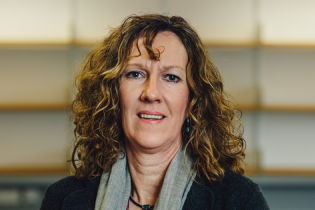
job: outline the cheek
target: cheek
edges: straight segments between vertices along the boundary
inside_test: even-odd
[[[187,108],[189,101],[189,89],[187,83],[184,89],[181,93],[182,93],[181,96],[181,102],[185,107],[186,108]]]
[[[183,118],[185,119],[188,115],[188,109],[187,111],[188,105],[188,97],[183,97],[183,98],[180,103],[180,109],[182,118]]]
[[[127,115],[128,109],[127,111],[129,101],[128,96],[128,95],[125,90],[124,86],[122,86],[124,85],[120,86],[119,91],[120,104],[121,114],[121,118],[122,122],[121,122],[124,129],[126,126],[126,124],[127,120],[126,122]]]
[[[127,93],[122,91],[121,93],[120,91],[120,99],[121,117],[121,123],[123,131],[126,136],[128,136],[130,135],[131,125],[130,121],[131,117],[130,116],[131,106],[130,95]]]
[[[131,111],[130,110],[132,107],[132,101],[130,95],[131,94],[122,93],[120,96],[120,103],[122,115],[122,118],[126,118],[127,117],[127,113]]]
[[[131,102],[131,96],[133,92],[129,90],[128,83],[126,85],[126,81],[122,81],[120,85],[119,90],[120,104],[122,112],[125,112],[126,110],[129,106]]]
[[[172,109],[177,113],[180,118],[185,118],[187,117],[188,109],[187,111],[188,105],[188,99],[189,95],[188,93],[188,89],[184,89],[184,90],[179,91],[174,94],[173,97],[170,98],[170,101],[174,101],[172,103]]]
[[[127,126],[130,127],[131,121],[132,121],[136,110],[138,97],[137,96],[137,91],[133,89],[131,88],[133,87],[127,87],[126,85],[122,85],[119,91],[120,95],[119,94],[120,99],[121,117],[123,126],[126,128]]]

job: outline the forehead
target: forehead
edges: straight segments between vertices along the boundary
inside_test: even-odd
[[[164,31],[158,33],[155,37],[152,44],[152,51],[159,54],[157,61],[160,62],[164,62],[169,64],[173,64],[180,65],[186,67],[188,59],[187,52],[179,37],[175,33],[168,31]],[[147,50],[144,45],[144,37],[141,37],[133,43],[129,58],[127,63],[132,63],[138,61],[151,59],[149,55]]]

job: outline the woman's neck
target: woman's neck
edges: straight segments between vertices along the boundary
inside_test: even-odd
[[[181,145],[181,142],[179,142],[167,148],[157,152],[147,151],[140,149],[135,148],[130,145],[127,146],[127,152],[129,168],[131,174],[133,185],[132,197],[136,201],[141,204],[145,204],[154,205],[158,196],[163,183],[164,176],[170,163],[176,154]]]

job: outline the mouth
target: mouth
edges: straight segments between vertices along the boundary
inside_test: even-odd
[[[147,120],[154,120],[152,121],[160,120],[164,119],[166,116],[160,113],[145,113],[141,112],[137,114],[139,118]]]

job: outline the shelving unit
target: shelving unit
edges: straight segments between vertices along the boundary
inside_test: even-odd
[[[24,112],[40,112],[44,114],[50,112],[60,112],[62,111],[69,112],[70,103],[66,102],[60,103],[34,103],[30,102],[16,103],[6,103],[0,102],[0,113],[15,112],[23,113]],[[273,105],[251,104],[240,104],[239,109],[246,114],[260,115],[262,113],[290,113],[294,114],[299,113],[307,113],[311,114],[315,113],[315,106],[311,105]],[[19,166],[7,167],[0,166],[0,175],[14,174],[29,175],[39,174],[43,175],[58,174],[66,174],[66,166],[56,166],[52,167],[34,166],[31,165],[22,167]],[[279,169],[262,168],[254,169],[247,168],[247,174],[252,175],[265,175],[263,176],[279,175],[311,176],[315,175],[315,169],[297,169],[293,168]],[[59,44],[55,45],[52,43],[39,44],[29,43],[25,43],[22,45],[16,44],[0,45],[0,48],[17,48],[26,47],[26,48],[67,47],[71,48],[71,50],[82,47],[86,49],[93,44],[82,43],[72,44]],[[239,49],[249,51],[253,49],[256,50],[262,49],[271,47],[266,45],[230,43],[228,44],[217,43],[219,44],[207,43],[206,46],[221,50],[237,50]],[[284,50],[288,49],[292,50],[292,44],[286,48],[286,46],[278,46],[275,48]],[[295,45],[294,49],[304,49],[304,46]],[[274,46],[271,46],[272,50]]]
[[[24,80],[14,80],[26,76],[28,80],[34,78],[35,82],[46,80],[50,84],[42,83],[35,84],[38,90],[45,85],[51,85],[42,91],[41,95],[26,93],[35,98],[30,101],[24,100],[4,100],[0,91],[0,124],[3,123],[4,127],[0,126],[0,137],[10,148],[21,147],[30,151],[9,164],[0,163],[0,174],[41,174],[46,175],[65,172],[67,167],[63,163],[68,159],[69,151],[60,151],[64,147],[70,148],[73,140],[69,115],[71,99],[71,87],[74,72],[86,51],[93,46],[106,34],[108,26],[118,25],[123,17],[135,13],[154,12],[183,15],[192,23],[201,36],[223,75],[227,89],[235,99],[245,118],[245,137],[248,141],[248,149],[258,150],[258,169],[248,168],[247,174],[274,175],[315,175],[315,167],[311,168],[313,156],[308,152],[311,157],[304,157],[304,152],[297,149],[304,148],[308,151],[315,146],[312,140],[315,136],[312,128],[315,115],[315,103],[310,100],[306,103],[285,103],[288,97],[274,103],[269,103],[275,98],[283,98],[281,89],[276,93],[274,98],[269,98],[272,88],[283,88],[285,93],[286,86],[293,84],[302,90],[292,92],[292,96],[309,91],[309,98],[313,97],[315,86],[310,85],[312,76],[312,57],[315,52],[315,40],[307,39],[308,43],[295,38],[282,40],[272,39],[270,31],[273,26],[271,19],[280,22],[268,7],[275,7],[277,11],[283,11],[281,7],[270,0],[242,0],[236,5],[234,0],[212,1],[203,1],[202,5],[187,0],[159,1],[152,1],[157,10],[151,11],[152,3],[142,0],[136,0],[129,9],[122,10],[122,3],[115,1],[106,2],[94,0],[88,3],[82,0],[76,1],[67,0],[57,6],[51,3],[47,6],[38,0],[31,0],[27,7],[28,11],[24,10],[17,4],[7,1],[14,8],[6,11],[16,11],[17,15],[26,19],[25,25],[32,23],[36,32],[46,34],[47,38],[43,37],[38,41],[30,37],[33,33],[27,33],[25,40],[22,34],[16,33],[15,39],[8,39],[0,33],[0,57],[10,52],[12,61],[0,67],[1,74],[9,75],[9,79],[2,77],[4,83],[9,80],[21,89],[25,87],[20,83]],[[45,66],[36,56],[30,57],[26,70],[20,58],[14,60],[14,54],[22,50],[26,56],[28,50],[36,51],[38,55],[46,53],[45,59],[53,61]],[[268,77],[273,78],[280,75],[273,75],[278,71],[282,71],[281,75],[286,75],[287,68],[291,76],[299,78],[301,83],[304,77],[307,84],[302,87],[293,82],[267,83]],[[58,21],[63,24],[54,26],[55,38],[48,37],[45,26],[53,25],[55,14],[51,14],[51,6],[61,11]],[[297,68],[301,73],[297,74],[289,66],[283,66],[275,62],[281,59],[270,60],[275,56],[280,56],[283,62],[291,62],[296,59],[301,66],[305,64],[307,69]],[[46,146],[58,152],[54,153],[43,152],[37,157],[32,156],[36,151],[24,142],[25,137],[32,144],[40,145],[42,151]],[[299,152],[293,156],[301,157],[298,161],[290,164],[284,160],[289,158],[285,147],[289,143]],[[50,136],[55,135],[57,139],[62,139],[55,143],[53,138],[42,135],[34,135],[37,131],[35,126],[42,126],[45,133],[54,128],[54,132],[49,133]],[[293,21],[297,16],[294,10],[303,5],[303,1],[294,8],[289,7],[291,16],[287,22],[298,25]],[[28,15],[32,8],[37,12],[36,3],[40,4],[42,18]],[[20,136],[20,130],[11,129],[5,125],[12,119],[12,124],[18,124],[18,129],[27,128]],[[298,132],[304,133],[305,137],[300,137],[300,145],[291,137]],[[19,26],[21,20],[12,23],[7,31],[14,33],[11,29]],[[276,165],[271,165],[270,154],[278,165],[285,163],[282,169]],[[4,14],[0,5],[0,20],[8,19]],[[26,161],[28,155],[32,160],[40,162],[33,165]],[[278,138],[262,135],[273,131]],[[20,123],[25,116],[29,122],[25,121],[25,125]],[[308,17],[307,22],[315,18],[314,14]],[[292,53],[291,57],[286,60],[286,53]],[[56,156],[57,162],[53,163],[52,156]],[[266,72],[269,68],[274,68],[274,72]],[[280,127],[275,130],[269,124]],[[301,166],[303,158],[308,162]],[[277,33],[282,33],[279,28],[275,27]],[[49,156],[47,166],[44,160]],[[61,49],[62,55],[55,51]],[[28,130],[33,134],[28,137]],[[272,124],[275,120],[280,124]],[[313,26],[306,26],[305,30]],[[39,100],[44,96],[46,100]],[[298,98],[292,102],[302,100]],[[288,138],[288,142],[281,141]],[[36,159],[43,159],[42,163]],[[279,79],[286,80],[285,76]],[[282,14],[287,19],[287,14]],[[11,73],[11,67],[15,73]],[[284,133],[289,135],[280,136]],[[43,15],[46,11],[48,15]],[[216,11],[225,11],[221,13]]]

